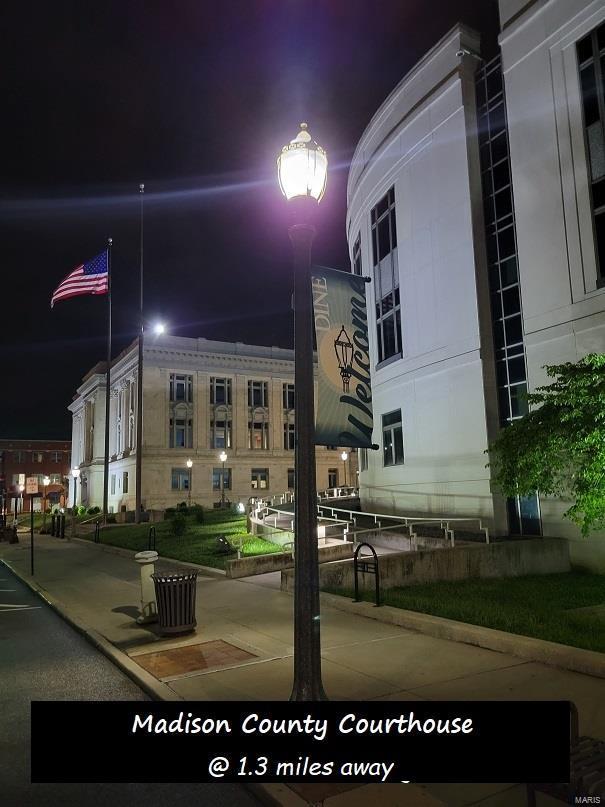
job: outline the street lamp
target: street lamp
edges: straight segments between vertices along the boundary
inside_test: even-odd
[[[225,509],[225,463],[227,459],[227,455],[225,451],[222,451],[219,456],[219,460],[220,460],[222,464],[221,485],[221,509]]]
[[[348,454],[345,450],[341,454],[341,458],[343,462],[344,476],[344,487],[346,487],[347,481],[346,467],[346,463],[348,458]]]
[[[189,474],[188,475],[188,507],[191,507],[191,491],[192,473],[192,469],[193,461],[189,458],[186,462]]]
[[[312,138],[303,122],[297,137],[283,148],[277,160],[279,184],[293,214],[293,222],[288,231],[293,248],[294,278],[295,406],[296,447],[295,464],[295,579],[294,602],[294,681],[290,699],[294,701],[326,700],[321,677],[321,661],[315,451],[313,345],[313,321],[311,283],[311,248],[316,231],[311,220],[325,190],[327,178],[327,154]]]
[[[164,334],[166,329],[165,325],[161,322],[158,322],[154,324],[153,329],[153,333],[157,336]]]
[[[72,473],[74,481],[74,494],[72,512],[72,537],[76,536],[75,535],[75,519],[77,503],[77,481],[79,477],[81,472],[79,467],[72,468]]]
[[[44,494],[43,499],[43,528],[45,528],[46,518],[46,512],[47,492],[47,488],[50,483],[50,477],[47,475],[43,477]]]

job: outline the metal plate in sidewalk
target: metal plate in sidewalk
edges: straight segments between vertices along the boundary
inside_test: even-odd
[[[135,662],[160,680],[187,675],[194,673],[234,666],[255,659],[255,655],[223,640],[213,640],[207,642],[133,656]]]

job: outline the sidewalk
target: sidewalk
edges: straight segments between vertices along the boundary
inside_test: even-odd
[[[36,535],[36,585],[61,605],[69,616],[101,636],[160,681],[174,697],[195,700],[287,700],[292,682],[292,622],[293,600],[290,595],[248,578],[244,580],[217,579],[199,574],[196,634],[162,640],[152,626],[142,627],[135,624],[139,603],[139,567],[131,558],[111,552],[112,548]],[[322,609],[322,650],[324,687],[330,700],[358,700],[572,699],[579,707],[581,732],[605,740],[605,680],[554,668],[473,646],[439,639],[327,607]],[[455,805],[476,804],[511,806],[524,804],[524,787],[505,785],[429,785],[426,790],[445,803]],[[29,581],[29,540],[23,535],[17,545],[0,544],[0,556],[23,578]],[[156,566],[165,571],[180,564],[160,561]]]

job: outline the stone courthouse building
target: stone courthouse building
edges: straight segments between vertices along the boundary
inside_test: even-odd
[[[188,500],[210,507],[221,499],[223,465],[218,456],[225,450],[224,477],[225,497],[232,502],[246,502],[250,496],[279,494],[294,489],[294,352],[286,349],[162,335],[144,345],[143,408],[142,504],[145,509],[161,509]],[[136,416],[138,349],[135,341],[113,361],[111,370],[109,511],[135,510]],[[105,365],[101,362],[85,376],[69,409],[73,415],[72,462],[81,470],[77,504],[102,505],[105,422]],[[345,464],[341,458],[343,447],[317,447],[317,489],[357,483],[356,454],[344,446],[349,456]]]

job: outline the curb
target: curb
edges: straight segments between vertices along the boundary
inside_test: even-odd
[[[519,657],[527,661],[532,661],[605,679],[605,654],[552,642],[452,620],[445,618],[384,605],[379,608],[368,602],[354,602],[338,595],[320,592],[321,603],[349,613],[354,613],[377,621],[402,627],[435,637],[464,643]]]
[[[63,604],[34,582],[27,579],[6,559],[1,560],[13,573],[18,579],[45,602],[48,606],[118,667],[145,692],[149,695],[152,700],[161,701],[180,701],[185,700],[165,684],[159,681],[136,663],[126,654],[119,650],[100,633],[69,612]]]

